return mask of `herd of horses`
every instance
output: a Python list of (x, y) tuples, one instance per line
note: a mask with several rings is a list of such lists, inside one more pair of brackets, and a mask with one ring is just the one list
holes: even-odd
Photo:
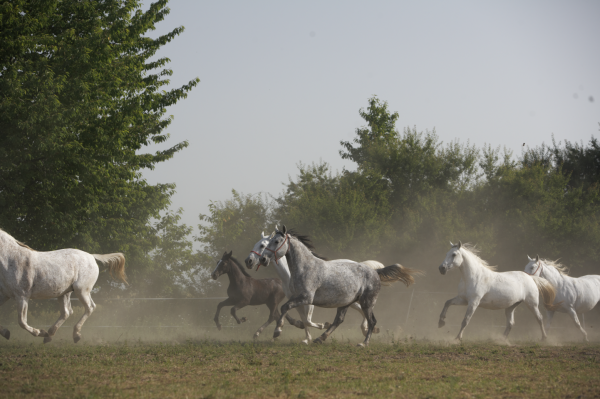
[[(349, 307), (363, 315), (361, 329), (365, 338), (360, 346), (368, 345), (372, 334), (379, 332), (373, 310), (382, 285), (389, 285), (399, 281), (409, 286), (415, 282), (413, 278), (425, 273), (396, 264), (385, 267), (378, 261), (356, 262), (348, 259), (328, 260), (316, 253), (308, 237), (282, 227), (269, 236), (263, 234), (245, 260), (246, 269), (253, 269), (273, 263), (280, 278), (253, 279), (231, 253), (225, 252), (212, 273), (215, 280), (224, 273), (229, 277), (228, 299), (218, 304), (214, 319), (218, 329), (222, 329), (219, 320), (220, 309), (232, 305), (231, 314), (238, 324), (247, 320), (237, 316), (237, 310), (249, 305), (266, 305), (270, 310), (268, 319), (254, 334), (255, 339), (274, 320), (277, 324), (272, 338), (281, 336), (285, 319), (294, 326), (305, 330), (306, 337), (302, 342), (308, 344), (312, 339), (309, 328), (326, 330), (312, 342), (323, 343), (343, 321)], [(124, 254), (118, 253), (98, 255), (75, 249), (39, 252), (20, 242), (0, 229), (0, 305), (12, 298), (17, 302), (19, 325), (35, 337), (44, 337), (44, 343), (50, 342), (58, 329), (73, 312), (70, 299), (73, 291), (83, 305), (85, 312), (73, 329), (73, 338), (76, 344), (81, 338), (81, 327), (96, 307), (90, 295), (99, 274), (99, 266), (106, 266), (113, 276), (126, 283)], [(439, 269), (441, 275), (456, 267), (462, 273), (457, 296), (446, 302), (439, 318), (439, 327), (444, 327), (447, 309), (453, 305), (467, 306), (467, 310), (457, 337), (461, 341), (463, 332), (478, 307), (489, 309), (505, 309), (506, 319), (505, 339), (514, 325), (514, 309), (523, 302), (531, 310), (539, 324), (543, 341), (547, 337), (542, 316), (538, 308), (540, 295), (547, 312), (549, 326), (555, 311), (568, 313), (587, 341), (584, 313), (594, 308), (600, 300), (600, 275), (591, 275), (575, 278), (568, 276), (566, 268), (559, 263), (539, 258), (531, 259), (523, 271), (498, 272), (479, 257), (473, 246), (459, 242), (451, 247)], [(47, 331), (33, 328), (27, 324), (28, 299), (45, 299), (58, 298), (60, 317)], [(338, 309), (333, 323), (315, 323), (311, 320), (314, 306)], [(9, 340), (11, 331), (0, 325), (0, 335)], [(288, 313), (292, 308), (297, 310), (301, 320), (294, 320)], [(284, 298), (289, 299), (278, 309)]]

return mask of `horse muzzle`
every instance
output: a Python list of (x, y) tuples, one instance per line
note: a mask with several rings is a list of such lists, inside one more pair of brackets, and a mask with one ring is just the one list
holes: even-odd
[(245, 260), (245, 264), (248, 269), (252, 269), (254, 265), (252, 264), (254, 263), (252, 259), (251, 259), (249, 255)]
[(447, 267), (442, 264), (442, 265), (439, 266), (439, 270), (442, 275), (445, 275), (448, 269), (447, 268)]

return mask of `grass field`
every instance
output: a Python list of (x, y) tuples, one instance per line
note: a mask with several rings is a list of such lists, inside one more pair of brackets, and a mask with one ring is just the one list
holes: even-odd
[(478, 342), (455, 345), (405, 339), (399, 341), (377, 342), (366, 349), (333, 339), (329, 344), (305, 346), (289, 340), (278, 342), (221, 342), (213, 340), (168, 343), (123, 342), (107, 344), (73, 344), (66, 341), (43, 346), (39, 343), (7, 342), (0, 345), (0, 396), (10, 398), (33, 397), (105, 397), (176, 398), (259, 397), (302, 398), (325, 397), (520, 397), (600, 397), (600, 344), (571, 344), (563, 346), (521, 343), (511, 346), (488, 342)]

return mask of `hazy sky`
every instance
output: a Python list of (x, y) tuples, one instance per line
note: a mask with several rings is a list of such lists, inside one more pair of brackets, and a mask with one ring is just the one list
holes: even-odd
[(454, 1), (450, 2), (352, 1), (306, 1), (298, 2), (170, 0), (171, 13), (152, 35), (159, 35), (183, 24), (185, 31), (158, 54), (171, 59), (172, 85), (179, 86), (198, 76), (202, 81), (187, 98), (167, 111), (176, 118), (168, 130), (172, 138), (163, 146), (150, 147), (151, 152), (187, 139), (191, 145), (172, 159), (143, 174), (150, 183), (174, 182), (178, 185), (172, 207), (185, 209), (183, 222), (196, 227), (199, 213), (207, 213), (209, 201), (230, 199), (232, 188), (245, 193), (280, 193), (289, 176), (296, 176), (296, 163), (329, 162), (334, 170), (353, 169), (353, 164), (339, 158), (340, 140), (351, 140), (363, 122), (358, 113), (373, 94), (388, 102), (391, 110), (399, 112), (398, 129), (415, 125), (419, 131), (435, 129), (444, 143), (457, 139), (481, 146), (485, 143), (512, 149), (518, 157), (524, 142), (532, 147), (555, 139), (588, 142), (591, 136), (600, 135), (600, 1)]

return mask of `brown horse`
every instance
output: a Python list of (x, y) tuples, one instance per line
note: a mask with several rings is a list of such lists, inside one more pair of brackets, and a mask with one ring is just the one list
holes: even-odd
[[(285, 294), (283, 290), (281, 280), (276, 278), (260, 279), (255, 279), (250, 276), (236, 259), (232, 255), (232, 251), (223, 254), (211, 276), (215, 280), (221, 275), (227, 273), (230, 283), (227, 290), (228, 298), (218, 304), (216, 313), (214, 319), (218, 329), (221, 330), (221, 325), (219, 322), (219, 316), (221, 308), (225, 306), (233, 306), (231, 309), (231, 314), (238, 324), (247, 321), (246, 317), (238, 318), (236, 314), (237, 310), (249, 305), (265, 305), (269, 308), (270, 312), (268, 320), (258, 329), (254, 335), (255, 340), (259, 336), (262, 331), (280, 315), (278, 308), (278, 304), (285, 298)], [(292, 324), (297, 323), (293, 318), (289, 317), (286, 319)]]

